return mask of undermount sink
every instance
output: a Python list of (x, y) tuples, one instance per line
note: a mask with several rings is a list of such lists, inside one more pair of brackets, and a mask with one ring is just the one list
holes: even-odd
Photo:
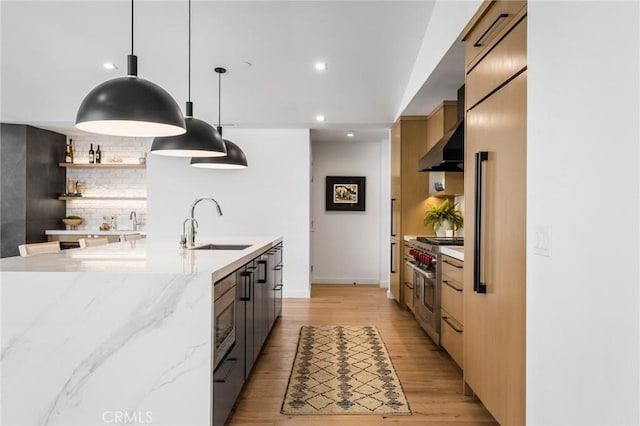
[(192, 250), (244, 250), (252, 245), (240, 244), (206, 244), (204, 245), (198, 246), (190, 248)]

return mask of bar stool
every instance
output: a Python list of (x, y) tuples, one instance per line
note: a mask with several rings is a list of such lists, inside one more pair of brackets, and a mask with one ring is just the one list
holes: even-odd
[(83, 238), (79, 239), (79, 243), (81, 248), (91, 247), (95, 246), (99, 246), (108, 244), (108, 237), (104, 236), (106, 237), (87, 238)]
[(18, 246), (20, 256), (24, 257), (34, 255), (48, 253), (58, 253), (61, 251), (59, 241), (51, 241), (49, 242), (37, 243), (23, 244)]

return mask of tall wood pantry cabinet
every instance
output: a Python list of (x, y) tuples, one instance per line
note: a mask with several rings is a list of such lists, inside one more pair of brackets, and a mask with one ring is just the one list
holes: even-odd
[(525, 423), (525, 330), (526, 242), (526, 116), (527, 80), (526, 45), (527, 26), (526, 1), (486, 1), (463, 32), (466, 55), (466, 97), (465, 202), (464, 335), (463, 369), (465, 382), (501, 425), (521, 425)]
[(401, 116), (393, 125), (391, 133), (391, 225), (390, 248), (390, 291), (394, 299), (404, 306), (409, 296), (404, 294), (402, 282), (403, 258), (403, 235), (425, 234), (423, 223), (424, 212), (420, 206), (425, 197), (425, 191), (428, 185), (428, 173), (418, 172), (418, 160), (426, 153), (427, 129), (427, 116)]

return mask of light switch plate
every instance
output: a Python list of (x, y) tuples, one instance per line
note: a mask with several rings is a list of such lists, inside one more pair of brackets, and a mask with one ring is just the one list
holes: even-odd
[(548, 226), (534, 226), (533, 245), (533, 252), (538, 255), (543, 256), (551, 257), (551, 228)]

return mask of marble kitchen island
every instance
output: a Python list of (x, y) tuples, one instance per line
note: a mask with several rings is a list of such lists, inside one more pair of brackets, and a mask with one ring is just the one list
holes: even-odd
[(95, 425), (112, 424), (211, 425), (212, 390), (212, 283), (234, 271), (280, 242), (281, 238), (243, 238), (218, 240), (199, 237), (199, 243), (251, 244), (244, 250), (181, 250), (175, 242), (140, 240), (34, 256), (0, 259), (1, 289), (1, 423), (8, 425)]

